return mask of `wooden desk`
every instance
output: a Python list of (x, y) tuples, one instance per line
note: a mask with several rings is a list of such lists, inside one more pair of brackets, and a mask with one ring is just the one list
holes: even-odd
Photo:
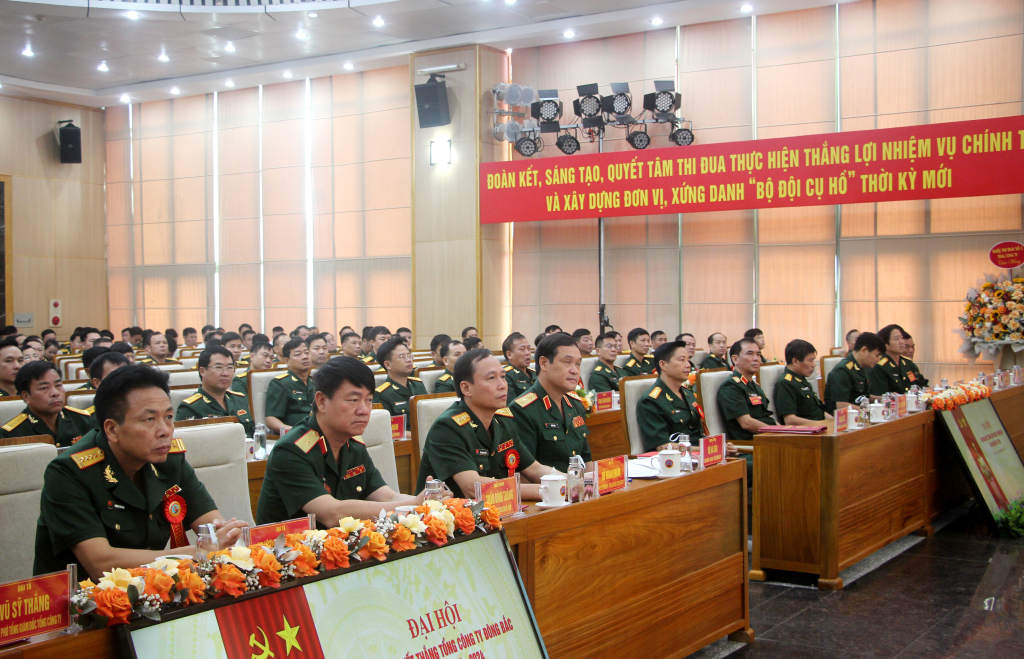
[(818, 588), (837, 589), (844, 587), (839, 572), (893, 541), (915, 531), (932, 535), (931, 521), (943, 511), (970, 497), (970, 491), (947, 441), (934, 433), (934, 413), (929, 411), (839, 435), (756, 435), (754, 442), (753, 539), (751, 580), (766, 580), (765, 568), (819, 574)]
[(598, 460), (623, 455), (630, 453), (630, 447), (623, 430), (622, 413), (621, 409), (612, 411), (591, 413), (586, 422), (589, 432), (587, 439), (591, 449), (593, 459)]
[(1014, 445), (1020, 454), (1024, 457), (1024, 386), (1020, 386), (996, 392), (991, 395), (991, 401)]

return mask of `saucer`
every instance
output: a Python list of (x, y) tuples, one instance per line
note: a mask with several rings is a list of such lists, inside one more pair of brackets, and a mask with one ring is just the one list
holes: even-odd
[(542, 501), (535, 504), (538, 508), (544, 509), (551, 508), (556, 508), (565, 507), (571, 504), (568, 502), (563, 502), (560, 504), (547, 504)]

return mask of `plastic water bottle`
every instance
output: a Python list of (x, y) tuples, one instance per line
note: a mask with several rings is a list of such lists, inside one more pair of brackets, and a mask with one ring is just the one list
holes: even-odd
[(948, 389), (949, 388), (948, 379), (946, 378), (942, 378), (940, 384), (940, 390), (944, 391)]
[(217, 551), (220, 549), (214, 525), (212, 523), (200, 525), (197, 540), (195, 558), (196, 561), (202, 561), (207, 559), (209, 553)]
[(263, 424), (258, 424), (255, 429), (253, 434), (254, 446), (254, 460), (262, 460), (266, 459), (267, 455), (266, 440), (267, 442), (267, 427)]
[(977, 382), (982, 385), (986, 385), (987, 383), (987, 377), (985, 373), (984, 372), (980, 372), (977, 377)]

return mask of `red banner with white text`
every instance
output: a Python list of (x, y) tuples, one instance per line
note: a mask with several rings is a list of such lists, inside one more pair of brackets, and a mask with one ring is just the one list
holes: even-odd
[(1002, 118), (736, 142), (484, 163), (480, 167), (480, 202), (481, 224), (568, 219), (896, 201), (1024, 193), (1024, 115)]

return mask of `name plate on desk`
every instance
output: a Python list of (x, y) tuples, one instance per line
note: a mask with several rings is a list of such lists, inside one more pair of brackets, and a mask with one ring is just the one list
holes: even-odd
[(700, 438), (700, 445), (703, 467), (713, 466), (724, 462), (725, 456), (725, 438), (724, 434), (720, 434)]
[(611, 411), (613, 407), (613, 392), (610, 391), (606, 392), (596, 392), (595, 411), (600, 412), (607, 411)]
[(391, 416), (391, 423), (392, 439), (396, 441), (404, 439), (406, 430), (405, 429), (405, 415)]
[(907, 401), (907, 396), (904, 394), (900, 394), (896, 396), (897, 416), (901, 418), (907, 416), (908, 412)]
[(285, 535), (302, 533), (307, 530), (315, 529), (315, 516), (311, 514), (306, 517), (289, 520), (282, 522), (250, 527), (243, 529), (243, 533), (248, 532), (248, 537), (245, 541), (246, 547), (255, 544), (272, 545), (279, 535)]
[(0, 585), (0, 646), (44, 633), (62, 630), (70, 626), (69, 592), (72, 586), (71, 570), (69, 570)]
[(518, 473), (511, 477), (485, 483), (477, 482), (475, 485), (477, 501), (484, 501), (487, 506), (496, 510), (502, 519), (521, 512), (521, 499), (519, 485), (520, 476)]
[(835, 422), (835, 433), (841, 433), (849, 430), (849, 407), (841, 407), (836, 409), (834, 416)]
[(625, 489), (627, 482), (627, 474), (626, 465), (628, 460), (628, 456), (622, 455), (594, 462), (598, 486), (597, 488), (598, 496), (605, 495), (618, 490)]

